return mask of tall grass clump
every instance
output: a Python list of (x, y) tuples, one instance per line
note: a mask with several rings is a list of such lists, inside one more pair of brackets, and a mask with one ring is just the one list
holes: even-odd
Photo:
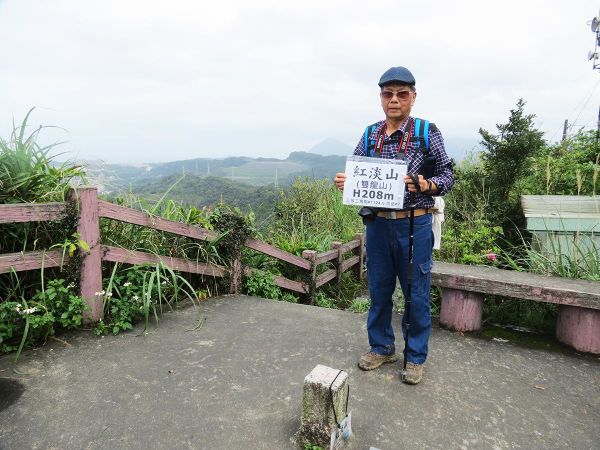
[[(300, 256), (303, 250), (313, 250), (319, 252), (330, 250), (333, 240), (346, 242), (355, 239), (356, 234), (365, 230), (357, 212), (359, 208), (343, 205), (341, 192), (327, 180), (320, 180), (297, 178), (288, 190), (281, 192), (275, 207), (275, 212), (270, 226), (267, 232), (266, 240), (287, 252)], [(306, 271), (251, 251), (245, 251), (245, 264), (268, 273), (267, 277), (260, 275), (250, 276), (246, 281), (247, 292), (255, 292), (257, 285), (271, 297), (274, 291), (267, 282), (269, 275), (277, 275), (310, 283), (309, 276)], [(343, 308), (349, 305), (357, 292), (364, 290), (364, 286), (355, 280), (348, 273), (343, 276), (343, 283), (330, 283), (318, 291), (314, 303), (319, 306)], [(318, 267), (318, 274), (333, 267), (329, 264), (323, 264)], [(279, 298), (288, 301), (298, 301), (295, 297), (291, 297), (284, 292)], [(303, 302), (308, 302), (309, 298), (299, 298)]]
[[(0, 204), (19, 203), (43, 203), (64, 201), (71, 186), (85, 179), (85, 172), (81, 167), (67, 163), (58, 164), (50, 153), (58, 144), (42, 146), (37, 143), (44, 128), (40, 126), (31, 131), (28, 122), (33, 109), (31, 109), (19, 125), (13, 125), (13, 130), (8, 140), (0, 138)], [(47, 247), (60, 241), (65, 237), (64, 227), (55, 223), (41, 222), (43, 223), (7, 224), (0, 225), (0, 253), (15, 252)]]
[(54, 162), (55, 157), (49, 154), (59, 143), (42, 146), (38, 145), (38, 140), (44, 127), (40, 126), (29, 132), (28, 123), (33, 108), (27, 114), (20, 125), (13, 125), (13, 130), (8, 140), (0, 139), (0, 203), (15, 203), (34, 202), (39, 203), (59, 201), (64, 201), (69, 188), (74, 180), (84, 178), (86, 173), (79, 167), (68, 163), (59, 164)]
[[(103, 291), (105, 319), (95, 327), (98, 334), (110, 332), (115, 333), (132, 328), (135, 321), (143, 319), (146, 327), (150, 315), (157, 321), (164, 308), (172, 309), (179, 300), (187, 299), (197, 304), (198, 300), (228, 291), (223, 286), (224, 282), (211, 277), (188, 273), (176, 273), (163, 264), (128, 266), (116, 264), (112, 266), (107, 265), (103, 267), (105, 289)], [(219, 230), (220, 222), (225, 215), (223, 206), (212, 209), (205, 208), (199, 209), (168, 198), (169, 189), (157, 200), (152, 202), (140, 197), (130, 194), (112, 199), (114, 203), (141, 211), (153, 217), (162, 218), (213, 231), (217, 237), (204, 241), (135, 225), (107, 219), (100, 219), (102, 241), (109, 245), (151, 253), (155, 255), (186, 259), (199, 263), (215, 264), (229, 267), (231, 256), (224, 247), (228, 235)], [(235, 242), (246, 240), (234, 238)]]
[(143, 320), (146, 332), (151, 316), (158, 325), (160, 315), (167, 309), (172, 311), (176, 303), (186, 298), (193, 304), (197, 304), (200, 299), (206, 297), (205, 291), (195, 289), (185, 277), (177, 273), (162, 263), (127, 266), (122, 266), (117, 263), (113, 267), (111, 274), (103, 283), (106, 288), (97, 294), (103, 299), (104, 307), (104, 319), (96, 324), (95, 333), (99, 335), (110, 332), (117, 334), (122, 331), (132, 330), (136, 321)]
[[(517, 251), (509, 253), (504, 251), (501, 256), (502, 261), (513, 270), (525, 271), (550, 276), (554, 276), (595, 281), (600, 281), (600, 249), (594, 239), (594, 235), (589, 236), (581, 234), (575, 237), (570, 241), (570, 245), (564, 245), (564, 241), (560, 235), (549, 235), (546, 240), (546, 245), (543, 249), (537, 241), (529, 242), (523, 240), (522, 244)], [(515, 258), (514, 254), (521, 255)]]
[(342, 204), (342, 193), (328, 180), (317, 180), (297, 178), (289, 190), (281, 193), (275, 207), (274, 217), (269, 233), (269, 238), (273, 243), (290, 252), (299, 255), (305, 249), (320, 251), (330, 250), (332, 241), (338, 240), (347, 241), (354, 239), (356, 233), (363, 231), (363, 225), (357, 213), (358, 208)]
[[(157, 254), (190, 259), (195, 261), (220, 263), (221, 260), (212, 241), (203, 241), (156, 230), (150, 228), (102, 218), (100, 222), (102, 236), (105, 243), (109, 245)], [(169, 189), (156, 201), (152, 202), (131, 193), (111, 199), (113, 203), (140, 211), (151, 216), (211, 230), (213, 229), (210, 219), (211, 211), (207, 209), (199, 209), (168, 198)]]
[[(44, 341), (58, 330), (75, 328), (81, 325), (84, 302), (77, 294), (77, 286), (72, 273), (63, 272), (59, 269), (0, 274), (0, 348), (3, 353), (17, 350), (17, 355), (29, 344)], [(40, 136), (46, 127), (30, 128), (29, 121), (34, 109), (30, 109), (20, 124), (13, 124), (13, 129), (8, 139), (0, 138), (0, 204), (61, 202), (65, 200), (71, 186), (85, 180), (85, 173), (81, 167), (67, 163), (57, 163), (52, 153), (58, 143), (43, 146), (39, 144)], [(56, 222), (36, 222), (12, 224), (0, 224), (0, 254), (49, 249), (62, 246), (66, 249), (70, 248), (70, 243), (76, 242), (74, 217), (70, 216), (64, 220)]]

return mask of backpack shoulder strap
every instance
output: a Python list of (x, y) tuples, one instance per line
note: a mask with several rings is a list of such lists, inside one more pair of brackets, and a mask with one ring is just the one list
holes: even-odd
[(376, 128), (378, 123), (374, 123), (366, 127), (364, 134), (364, 146), (366, 155), (372, 157), (374, 152), (376, 141), (375, 139), (371, 139), (370, 137), (373, 132)]
[(429, 120), (424, 120), (419, 118), (415, 118), (414, 127), (414, 135), (419, 142), (421, 146), (425, 151), (429, 150), (429, 138), (428, 134), (429, 134), (430, 125), (434, 127), (436, 126), (428, 121)]

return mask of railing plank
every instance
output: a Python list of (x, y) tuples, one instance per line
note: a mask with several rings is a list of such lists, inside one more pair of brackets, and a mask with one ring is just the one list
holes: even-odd
[[(309, 294), (309, 287), (304, 283), (288, 279), (284, 277), (278, 276), (273, 275), (274, 282), (277, 286), (285, 288), (292, 291), (304, 294)], [(261, 272), (260, 270), (248, 267), (244, 267), (244, 275), (248, 276), (255, 272)]]
[(296, 266), (309, 270), (310, 268), (310, 262), (304, 259), (261, 241), (249, 238), (245, 241), (245, 246), (252, 249), (287, 262)]
[(279, 276), (274, 276), (274, 281), (277, 286), (281, 287), (300, 293), (304, 294), (308, 294), (309, 290), (305, 283), (300, 282), (292, 280)]
[(201, 240), (213, 239), (217, 235), (209, 230), (187, 224), (149, 215), (140, 211), (103, 201), (99, 201), (99, 216), (128, 223), (144, 226), (158, 230)]
[(347, 259), (342, 262), (341, 267), (341, 271), (342, 273), (346, 271), (349, 268), (353, 266), (358, 263), (359, 263), (361, 257), (357, 256), (353, 256), (353, 257)]
[(60, 267), (62, 263), (66, 264), (68, 260), (68, 255), (65, 254), (64, 261), (63, 260), (63, 254), (62, 250), (52, 250), (50, 251), (34, 251), (22, 253), (23, 252), (0, 255), (0, 273), (7, 273), (13, 270), (17, 272), (40, 269), (43, 268)]
[(138, 251), (129, 250), (110, 246), (102, 246), (103, 260), (108, 261), (132, 264), (157, 263), (162, 261), (167, 266), (175, 270), (185, 272), (221, 277), (225, 275), (225, 269), (220, 266), (197, 262), (190, 260), (159, 255)]
[(315, 262), (316, 266), (324, 262), (326, 262), (337, 258), (338, 254), (338, 249), (333, 249), (335, 250), (331, 250), (321, 253), (317, 254)]
[(315, 283), (317, 288), (336, 278), (337, 274), (337, 270), (335, 269), (331, 269), (319, 275), (316, 279), (316, 283)]
[(345, 253), (357, 247), (361, 244), (360, 240), (356, 239), (351, 241), (350, 241), (342, 245), (342, 252)]
[(64, 202), (59, 203), (53, 203), (37, 204), (33, 203), (11, 204), (4, 204), (0, 205), (0, 223), (17, 223), (41, 221), (50, 221), (61, 220), (65, 217), (66, 206)]

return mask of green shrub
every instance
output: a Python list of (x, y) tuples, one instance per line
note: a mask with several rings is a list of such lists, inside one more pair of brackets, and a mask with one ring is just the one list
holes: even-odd
[(7, 301), (0, 303), (0, 337), (1, 351), (4, 353), (13, 351), (18, 348), (18, 343), (21, 339), (25, 323), (23, 319), (17, 312), (17, 306), (20, 306), (20, 303), (13, 301)]
[(115, 263), (110, 277), (104, 279), (103, 284), (107, 288), (96, 294), (104, 299), (104, 320), (96, 324), (95, 334), (103, 334), (109, 332), (116, 334), (123, 331), (132, 329), (135, 322), (144, 319), (144, 330), (148, 328), (149, 317), (152, 313), (157, 323), (164, 307), (172, 310), (174, 303), (186, 298), (193, 303), (199, 301), (199, 294), (183, 276), (176, 273), (162, 263), (136, 265), (124, 268)]
[(53, 314), (53, 316), (63, 329), (69, 329), (81, 327), (83, 319), (83, 312), (86, 307), (85, 300), (73, 292), (75, 285), (71, 283), (67, 285), (65, 279), (50, 280), (44, 292), (39, 291), (33, 299), (35, 301), (42, 305)]
[(72, 329), (80, 327), (82, 323), (82, 315), (85, 308), (85, 303), (83, 299), (75, 294), (73, 290), (76, 287), (72, 284), (67, 285), (64, 279), (49, 280), (44, 290), (37, 290), (28, 302), (22, 295), (17, 301), (5, 301), (0, 304), (0, 342), (2, 352), (10, 352), (19, 349), (17, 356), (22, 349), (32, 345), (42, 343), (59, 329)]
[(273, 275), (267, 272), (259, 271), (255, 271), (245, 279), (245, 290), (248, 295), (272, 299), (277, 299), (281, 295), (281, 291), (274, 281)]
[(472, 265), (495, 265), (501, 248), (496, 244), (497, 238), (501, 232), (501, 228), (497, 226), (492, 226), (485, 218), (479, 218), (471, 222), (460, 224), (456, 223), (444, 228), (442, 236), (442, 244), (439, 252), (436, 251), (436, 258), (448, 262)]
[(275, 283), (273, 275), (271, 273), (264, 271), (256, 270), (249, 276), (245, 278), (244, 286), (245, 292), (249, 295), (271, 299), (281, 300), (292, 303), (298, 303), (298, 297), (286, 291), (282, 291)]
[(482, 165), (475, 155), (471, 155), (455, 169), (456, 182), (453, 189), (445, 198), (446, 205), (445, 220), (442, 227), (442, 241), (440, 250), (434, 252), (434, 257), (442, 261), (463, 264), (483, 264), (492, 265), (496, 264), (496, 256), (500, 251), (499, 241), (502, 236), (502, 228), (497, 224), (492, 223), (489, 217), (488, 189), (481, 175)]
[(533, 195), (596, 195), (600, 190), (598, 185), (600, 169), (600, 147), (596, 142), (596, 131), (588, 131), (578, 133), (574, 136), (560, 143), (544, 147), (532, 157), (530, 162), (531, 170), (521, 182), (523, 193)]

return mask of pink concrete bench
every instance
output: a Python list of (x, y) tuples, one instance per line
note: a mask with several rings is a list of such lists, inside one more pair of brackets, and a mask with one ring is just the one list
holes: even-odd
[(504, 270), (485, 266), (472, 266), (435, 262), (432, 272), (432, 284), (442, 288), (440, 324), (451, 329), (462, 331), (476, 331), (481, 329), (485, 293), (522, 299), (560, 304), (556, 326), (556, 336), (559, 341), (572, 347), (579, 351), (600, 354), (600, 282), (543, 276), (529, 273)]

